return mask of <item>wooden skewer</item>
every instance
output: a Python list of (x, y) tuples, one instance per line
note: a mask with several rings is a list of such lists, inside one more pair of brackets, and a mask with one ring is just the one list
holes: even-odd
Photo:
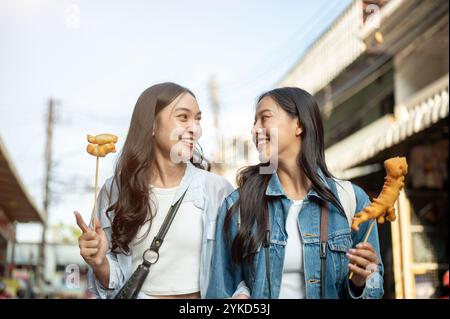
[(96, 160), (96, 167), (95, 180), (94, 199), (93, 218), (92, 222), (94, 233), (96, 229), (95, 221), (96, 217), (97, 196), (98, 188), (98, 178), (99, 162), (99, 158), (97, 155)]
[[(376, 219), (373, 219), (368, 231), (363, 242), (367, 242), (371, 232), (376, 222)], [(352, 271), (349, 276), (349, 280), (351, 280), (353, 276), (354, 273)]]

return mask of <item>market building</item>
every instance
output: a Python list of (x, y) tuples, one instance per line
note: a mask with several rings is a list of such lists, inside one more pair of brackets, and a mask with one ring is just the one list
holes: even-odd
[(33, 222), (42, 223), (44, 219), (42, 213), (33, 202), (19, 176), (5, 146), (0, 137), (0, 276), (9, 276), (11, 257), (13, 253), (16, 240), (16, 234), (15, 227), (16, 223), (22, 223)]
[(355, 0), (349, 6), (317, 40), (276, 86), (299, 86), (313, 94), (321, 107), (325, 128), (326, 157), (329, 168), (337, 177), (348, 179), (365, 189), (371, 198), (378, 196), (383, 184), (385, 173), (383, 161), (392, 156), (405, 156), (410, 164), (405, 187), (396, 204), (397, 221), (379, 225), (380, 242), (385, 269), (385, 298), (430, 298), (439, 297), (443, 275), (448, 269), (448, 139), (449, 83), (448, 0), (427, 1), (413, 0), (366, 1)]

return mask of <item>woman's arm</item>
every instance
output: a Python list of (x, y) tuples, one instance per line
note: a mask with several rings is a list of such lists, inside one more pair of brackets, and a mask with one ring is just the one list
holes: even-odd
[(117, 289), (120, 288), (124, 281), (124, 277), (119, 266), (116, 254), (110, 251), (111, 228), (107, 227), (106, 212), (109, 205), (110, 197), (107, 191), (108, 180), (100, 191), (97, 200), (97, 211), (92, 213), (96, 220), (96, 228), (95, 233), (92, 229), (92, 218), (89, 227), (85, 224), (80, 215), (76, 213), (77, 223), (84, 233), (79, 239), (80, 253), (85, 260), (89, 267), (88, 272), (88, 289), (94, 293), (98, 297), (104, 299), (111, 298)]
[[(109, 252), (106, 256), (105, 269), (101, 269), (95, 270), (91, 267), (89, 267), (88, 274), (88, 286), (89, 290), (93, 292), (98, 298), (104, 299), (108, 299), (113, 298), (117, 291), (121, 288), (125, 281), (125, 279), (120, 269), (119, 264), (116, 257), (114, 253)], [(106, 271), (106, 265), (108, 268)]]
[(216, 229), (216, 234), (214, 243), (211, 264), (211, 272), (208, 287), (206, 294), (206, 298), (211, 298), (215, 299), (220, 298), (230, 298), (234, 296), (236, 297), (241, 294), (246, 294), (250, 290), (246, 287), (244, 279), (241, 265), (233, 264), (231, 260), (231, 242), (237, 234), (236, 216), (233, 217), (230, 227), (230, 241), (228, 241), (224, 230), (224, 223), (225, 217), (229, 208), (233, 204), (229, 196), (220, 207), (218, 214)]
[(96, 227), (95, 231), (90, 228), (86, 225), (79, 212), (75, 212), (76, 221), (78, 226), (82, 230), (82, 234), (79, 238), (79, 242), (80, 254), (88, 265), (89, 265), (102, 285), (106, 287), (109, 285), (109, 278), (110, 272), (109, 263), (106, 256), (109, 246), (107, 237), (101, 226), (100, 222), (96, 221)]
[(92, 266), (92, 269), (95, 275), (95, 276), (99, 282), (103, 287), (109, 287), (110, 269), (109, 261), (108, 260), (106, 256), (105, 257), (101, 264), (96, 266)]
[[(384, 270), (381, 258), (377, 225), (375, 224), (366, 243), (363, 242), (373, 220), (369, 220), (361, 225), (360, 230), (352, 233), (353, 246), (349, 256), (349, 264), (356, 264), (349, 267), (349, 272), (353, 271), (354, 273), (351, 283), (347, 276), (345, 284), (346, 284), (345, 290), (347, 293), (347, 297), (355, 299), (363, 298), (366, 299), (378, 299), (382, 297), (384, 293), (383, 284), (383, 276)], [(354, 185), (355, 194), (357, 202), (356, 212), (362, 211), (362, 209), (370, 204), (370, 200), (366, 193), (359, 187)]]

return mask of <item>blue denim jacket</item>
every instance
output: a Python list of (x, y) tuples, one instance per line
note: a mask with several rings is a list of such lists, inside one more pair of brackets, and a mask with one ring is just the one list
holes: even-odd
[[(210, 269), (214, 235), (218, 210), (224, 199), (228, 195), (232, 192), (234, 188), (225, 178), (198, 168), (188, 161), (185, 173), (172, 203), (176, 203), (188, 186), (190, 186), (182, 202), (187, 202), (192, 201), (195, 206), (202, 210), (203, 230), (200, 266), (200, 294), (204, 298), (208, 282)], [(88, 289), (94, 293), (100, 298), (113, 298), (129, 277), (131, 276), (135, 269), (132, 269), (132, 257), (131, 253), (127, 255), (120, 253), (115, 253), (109, 250), (106, 256), (109, 262), (110, 268), (109, 287), (103, 287), (98, 280), (90, 267), (88, 271)], [(105, 213), (110, 204), (113, 204), (117, 199), (117, 184), (112, 185), (113, 178), (111, 177), (106, 180), (104, 185), (101, 189), (97, 201), (97, 211), (95, 212), (108, 239), (111, 244), (111, 222)], [(147, 298), (144, 294), (140, 293), (138, 298)], [(112, 220), (114, 217), (113, 211), (111, 212)]]
[[(342, 213), (329, 202), (329, 225), (326, 282), (326, 298), (381, 298), (383, 294), (383, 267), (380, 254), (377, 228), (375, 224), (368, 241), (375, 249), (379, 258), (378, 271), (369, 277), (361, 295), (356, 297), (349, 285), (348, 259), (345, 253), (351, 248), (362, 242), (368, 229), (370, 222), (361, 223), (359, 232), (351, 232), (346, 215)], [(260, 299), (269, 298), (269, 291), (266, 278), (266, 273), (264, 249), (259, 248), (253, 259), (254, 272), (249, 269), (245, 262), (240, 265), (232, 264), (230, 253), (230, 243), (226, 239), (223, 228), (226, 212), (237, 200), (239, 196), (238, 190), (234, 190), (225, 200), (219, 211), (214, 249), (212, 260), (212, 271), (206, 298), (227, 298), (232, 296), (238, 287), (247, 286), (252, 298)], [(300, 212), (298, 216), (298, 224), (303, 244), (304, 272), (306, 287), (306, 298), (320, 298), (320, 266), (319, 243), (321, 206), (316, 201), (321, 198), (312, 188), (305, 198)], [(270, 259), (271, 281), (272, 298), (278, 298), (280, 289), (287, 234), (285, 228), (285, 224), (291, 201), (284, 193), (277, 174), (273, 172), (265, 194), (273, 198), (269, 202), (270, 226), (271, 224), (269, 253)], [(369, 199), (366, 193), (359, 187), (353, 184), (356, 200), (356, 212), (360, 211), (370, 203)], [(230, 230), (231, 240), (238, 234), (237, 214), (233, 214)], [(319, 170), (319, 175), (325, 182), (337, 197), (336, 181), (325, 177)]]

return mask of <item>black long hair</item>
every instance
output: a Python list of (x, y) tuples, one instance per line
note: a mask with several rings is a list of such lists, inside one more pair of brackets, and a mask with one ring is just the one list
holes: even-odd
[[(324, 138), (323, 125), (318, 105), (314, 98), (309, 93), (302, 89), (293, 87), (276, 88), (263, 94), (257, 99), (258, 104), (265, 97), (271, 97), (291, 118), (298, 118), (303, 129), (301, 134), (302, 146), (297, 157), (298, 166), (311, 182), (313, 189), (326, 201), (332, 203), (335, 207), (344, 212), (339, 201), (317, 173), (319, 168), (328, 179), (333, 177), (326, 166), (324, 152)], [(240, 226), (238, 234), (234, 239), (231, 246), (231, 255), (233, 263), (239, 264), (244, 260), (251, 266), (254, 253), (262, 243), (265, 232), (265, 220), (270, 198), (265, 193), (272, 175), (259, 173), (259, 169), (264, 164), (260, 164), (242, 168), (236, 176), (239, 198), (233, 206), (229, 209), (225, 218), (224, 229), (229, 241), (229, 229), (233, 215), (240, 210)], [(252, 234), (252, 227), (256, 224), (256, 234)]]

